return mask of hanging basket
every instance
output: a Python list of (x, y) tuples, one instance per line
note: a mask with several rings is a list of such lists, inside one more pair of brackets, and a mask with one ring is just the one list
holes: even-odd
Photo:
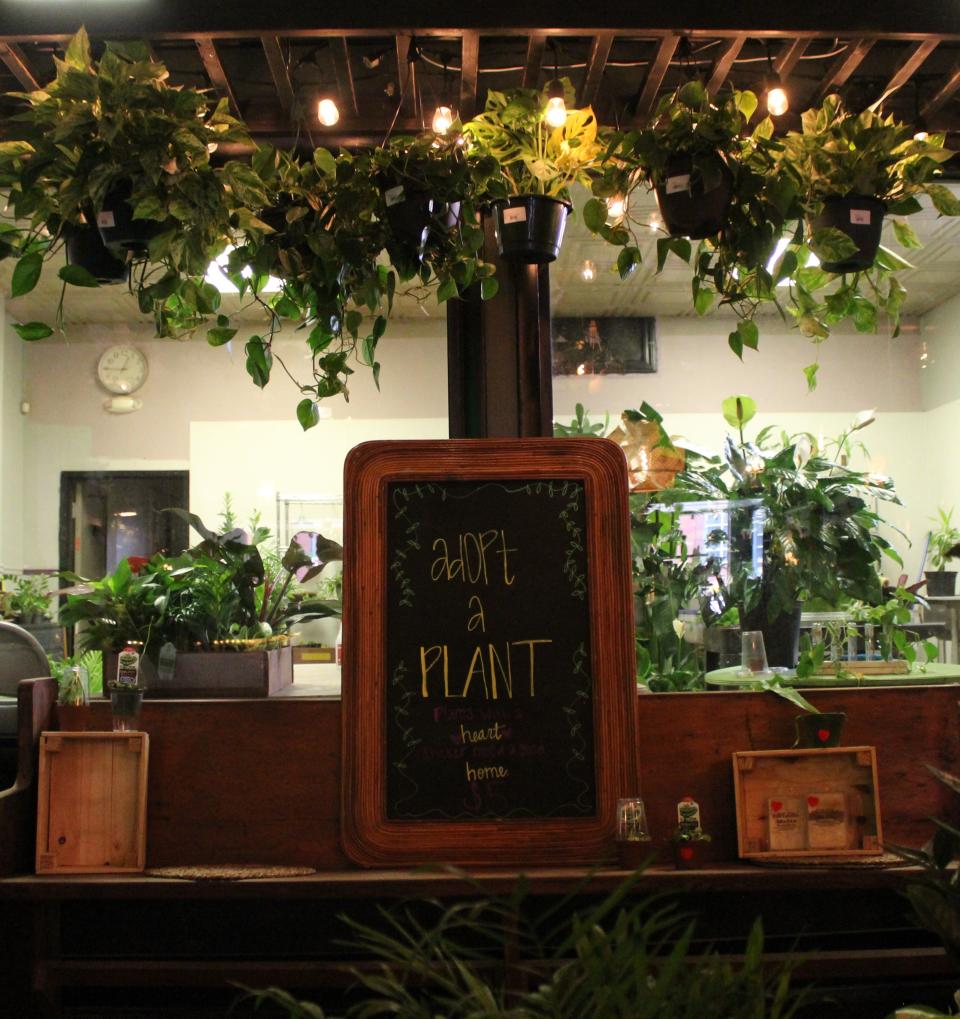
[(102, 208), (97, 215), (96, 222), (104, 244), (113, 248), (143, 254), (147, 252), (150, 240), (160, 232), (162, 225), (159, 221), (151, 219), (133, 219), (133, 208), (130, 203), (131, 187), (129, 183), (119, 185), (106, 195)]
[(857, 252), (845, 259), (833, 262), (823, 261), (820, 266), (829, 273), (845, 273), (866, 270), (873, 265), (879, 246), (886, 204), (875, 197), (852, 195), (830, 197), (824, 200), (822, 211), (810, 220), (809, 226), (812, 233), (828, 228), (838, 229), (848, 236), (857, 246)]
[(383, 191), (387, 223), (390, 229), (394, 243), (388, 246), (400, 252), (404, 258), (413, 260), (417, 264), (421, 263), (429, 235), (430, 228), (437, 205), (432, 197), (425, 194), (408, 193), (402, 184)]
[(91, 274), (102, 286), (127, 282), (129, 275), (129, 267), (123, 260), (119, 259), (105, 246), (98, 228), (93, 224), (79, 225), (70, 224), (64, 229), (66, 259), (68, 264), (81, 267)]
[(690, 156), (680, 155), (669, 158), (667, 163), (663, 183), (656, 186), (655, 191), (660, 213), (669, 235), (700, 239), (715, 235), (726, 224), (733, 191), (733, 180), (729, 169), (719, 157), (709, 161), (711, 185), (706, 190), (704, 176), (701, 167), (695, 167)]
[(494, 232), (500, 254), (506, 259), (526, 264), (540, 264), (553, 262), (559, 255), (566, 219), (573, 206), (564, 200), (538, 195), (527, 195), (494, 202), (492, 208)]

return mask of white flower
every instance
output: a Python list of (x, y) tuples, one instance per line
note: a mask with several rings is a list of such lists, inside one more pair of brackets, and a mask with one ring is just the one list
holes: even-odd
[(685, 624), (681, 619), (677, 618), (672, 622), (673, 629), (678, 639), (682, 639), (686, 628)]

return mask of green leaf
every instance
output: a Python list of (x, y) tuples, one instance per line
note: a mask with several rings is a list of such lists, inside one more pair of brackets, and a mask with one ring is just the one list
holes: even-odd
[(318, 424), (320, 419), (318, 405), (316, 401), (309, 398), (305, 398), (298, 403), (296, 411), (298, 421), (304, 431), (308, 430)]
[(828, 227), (814, 232), (809, 243), (809, 247), (822, 261), (833, 262), (843, 261), (858, 252), (858, 246), (849, 235), (834, 227)]
[(326, 177), (333, 178), (336, 173), (336, 160), (330, 151), (321, 147), (314, 149), (313, 156), (314, 164)]
[(811, 392), (817, 388), (817, 374), (819, 366), (818, 364), (814, 363), (803, 368), (803, 372), (806, 378), (808, 389)]
[(437, 292), (437, 299), (438, 303), (442, 303), (458, 295), (458, 290), (456, 281), (451, 277), (441, 283)]
[(65, 62), (68, 66), (84, 72), (90, 64), (91, 60), (89, 41), (85, 28), (81, 27), (69, 41), (65, 55)]
[(480, 282), (480, 292), (482, 300), (488, 300), (494, 297), (499, 292), (499, 282), (494, 276), (483, 278)]
[(759, 330), (754, 321), (745, 319), (738, 322), (737, 331), (741, 338), (744, 346), (756, 351), (758, 348)]
[(723, 417), (732, 428), (741, 428), (751, 420), (756, 415), (756, 403), (751, 397), (739, 395), (726, 398), (721, 405)]
[(960, 215), (960, 201), (949, 188), (941, 184), (927, 184), (926, 191), (936, 208), (942, 215), (951, 216)]
[(608, 210), (605, 202), (596, 198), (591, 198), (584, 206), (582, 214), (584, 223), (591, 232), (595, 233), (599, 233), (605, 224), (608, 216)]
[(23, 340), (28, 341), (33, 341), (40, 340), (52, 335), (53, 331), (51, 327), (44, 323), (35, 321), (22, 324), (14, 323), (14, 329)]
[(712, 305), (715, 295), (713, 291), (707, 288), (700, 287), (697, 291), (694, 297), (694, 304), (697, 315), (705, 315)]
[(237, 332), (237, 329), (219, 326), (211, 328), (207, 331), (207, 341), (209, 345), (216, 347), (221, 346), (229, 342)]
[(272, 355), (260, 336), (252, 336), (245, 346), (246, 360), (246, 370), (256, 385), (261, 388), (265, 387), (269, 381), (272, 364)]
[(743, 340), (738, 330), (735, 330), (728, 335), (728, 344), (737, 357), (742, 360), (743, 348)]
[(11, 297), (18, 297), (30, 292), (36, 286), (42, 270), (43, 260), (42, 254), (38, 252), (33, 252), (20, 258), (13, 271), (11, 282)]
[(99, 282), (89, 271), (78, 265), (65, 265), (59, 270), (58, 275), (60, 279), (71, 285), (92, 288), (96, 288), (100, 286)]
[(902, 246), (909, 249), (917, 249), (922, 247), (921, 243), (912, 227), (906, 222), (899, 220), (894, 220), (893, 223), (894, 232), (898, 242)]
[(623, 248), (618, 256), (617, 263), (617, 269), (621, 280), (625, 279), (635, 271), (642, 262), (642, 256), (640, 251), (637, 247), (631, 246)]

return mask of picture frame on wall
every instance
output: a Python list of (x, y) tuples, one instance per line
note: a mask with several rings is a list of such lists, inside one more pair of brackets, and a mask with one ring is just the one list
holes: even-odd
[(558, 375), (621, 374), (644, 374), (657, 372), (657, 351), (656, 320), (652, 317), (614, 317), (575, 316), (554, 318), (552, 322), (552, 344), (553, 374)]

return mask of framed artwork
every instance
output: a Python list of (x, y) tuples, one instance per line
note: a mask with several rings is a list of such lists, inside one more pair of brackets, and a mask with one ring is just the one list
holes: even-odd
[(657, 344), (654, 317), (602, 317), (580, 316), (554, 318), (552, 322), (552, 348), (553, 374), (558, 375), (617, 374), (652, 373), (657, 372)]

